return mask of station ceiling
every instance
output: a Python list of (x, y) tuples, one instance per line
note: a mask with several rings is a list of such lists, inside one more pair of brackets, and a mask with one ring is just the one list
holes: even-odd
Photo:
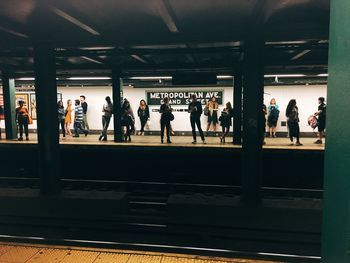
[(0, 5), (0, 67), (12, 69), (17, 72), (25, 74), (33, 70), (33, 45), (38, 42), (46, 41), (52, 43), (56, 49), (58, 71), (62, 73), (93, 73), (103, 74), (113, 67), (118, 67), (128, 74), (163, 74), (181, 71), (204, 71), (222, 73), (228, 73), (240, 66), (244, 58), (244, 40), (253, 35), (256, 28), (263, 33), (266, 45), (265, 56), (266, 71), (276, 73), (280, 72), (323, 73), (327, 71), (329, 16), (329, 0), (173, 0), (1, 0)]

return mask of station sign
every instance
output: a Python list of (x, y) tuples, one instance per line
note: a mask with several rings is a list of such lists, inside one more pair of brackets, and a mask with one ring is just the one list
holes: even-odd
[(201, 102), (204, 106), (207, 100), (210, 100), (214, 95), (219, 105), (223, 105), (223, 91), (171, 91), (167, 92), (151, 91), (146, 91), (147, 104), (151, 106), (158, 106), (162, 104), (165, 97), (169, 98), (169, 105), (183, 106), (188, 105), (192, 101), (191, 97), (194, 93), (197, 97), (197, 100)]

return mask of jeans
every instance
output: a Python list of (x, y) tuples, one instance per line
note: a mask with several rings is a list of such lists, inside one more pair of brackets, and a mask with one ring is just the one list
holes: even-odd
[(87, 119), (87, 114), (83, 114), (83, 119), (82, 128), (86, 130), (89, 130), (89, 127)]
[(144, 118), (140, 117), (141, 129), (141, 130), (139, 131), (144, 132), (144, 128), (146, 124), (148, 119), (146, 118)]
[(102, 123), (103, 129), (101, 135), (102, 136), (106, 139), (107, 139), (107, 131), (110, 123), (111, 117), (112, 116), (102, 116)]
[(82, 122), (74, 122), (74, 136), (79, 137), (79, 133), (82, 132), (86, 135), (88, 134), (88, 131), (82, 127)]
[(23, 138), (23, 130), (24, 128), (25, 135), (27, 139), (29, 137), (28, 124), (28, 118), (24, 117), (19, 117), (18, 120), (18, 125), (20, 134), (20, 138)]
[(61, 126), (63, 137), (65, 137), (65, 119), (60, 119), (62, 120), (58, 120), (58, 128)]
[(197, 117), (191, 116), (190, 119), (192, 130), (193, 140), (196, 141), (196, 124), (201, 138), (203, 142), (205, 140), (203, 132), (201, 126), (201, 122), (199, 117)]
[(164, 136), (164, 130), (166, 127), (167, 132), (166, 134), (167, 136), (167, 140), (170, 140), (170, 121), (166, 120), (161, 120), (161, 140), (163, 140)]

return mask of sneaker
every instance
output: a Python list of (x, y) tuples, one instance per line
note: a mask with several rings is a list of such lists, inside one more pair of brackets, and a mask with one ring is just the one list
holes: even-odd
[(73, 137), (77, 138), (81, 136), (77, 135), (73, 135), (72, 137)]
[(204, 140), (201, 141), (203, 142), (201, 143), (206, 144), (206, 141)]
[(29, 141), (29, 137), (26, 137), (26, 141)]
[(167, 140), (167, 143), (169, 144), (173, 143), (169, 140)]
[(192, 144), (196, 144), (197, 142), (198, 141), (193, 141)]
[(18, 140), (19, 141), (23, 141), (23, 137), (19, 137)]
[(296, 146), (301, 146), (304, 145), (299, 142), (296, 142)]
[(318, 140), (313, 143), (315, 144), (322, 144), (323, 143), (322, 140)]

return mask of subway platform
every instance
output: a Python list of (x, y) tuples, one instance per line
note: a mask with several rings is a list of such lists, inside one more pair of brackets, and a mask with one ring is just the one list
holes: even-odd
[(192, 255), (165, 253), (161, 253), (137, 251), (110, 249), (102, 249), (82, 247), (53, 246), (41, 245), (6, 243), (0, 243), (0, 262), (5, 263), (88, 263), (164, 263), (173, 263), (177, 262), (182, 263), (279, 263), (276, 261), (272, 261), (256, 260), (233, 258), (211, 257)]
[[(86, 136), (82, 135), (78, 138), (68, 136), (64, 138), (60, 136), (60, 144), (67, 145), (87, 145), (96, 146), (100, 145), (107, 146), (114, 146), (125, 147), (130, 146), (153, 147), (167, 147), (210, 148), (231, 148), (238, 149), (242, 147), (239, 145), (234, 145), (232, 142), (232, 137), (226, 137), (226, 143), (220, 143), (220, 136), (206, 137), (206, 144), (201, 143), (200, 137), (197, 137), (197, 144), (192, 144), (192, 136), (172, 136), (171, 139), (172, 143), (170, 144), (165, 143), (161, 144), (159, 136), (150, 135), (142, 136), (133, 135), (131, 142), (114, 143), (113, 139), (113, 135), (109, 135), (108, 141), (98, 141), (99, 135), (93, 134)], [(266, 145), (263, 146), (264, 149), (289, 150), (305, 150), (324, 151), (325, 143), (321, 144), (314, 144), (315, 138), (304, 137), (300, 139), (302, 146), (295, 146), (295, 141), (292, 146), (289, 139), (285, 137), (269, 138), (266, 138)], [(30, 134), (30, 141), (5, 140), (5, 139), (0, 140), (0, 143), (9, 144), (37, 144), (37, 134)]]

